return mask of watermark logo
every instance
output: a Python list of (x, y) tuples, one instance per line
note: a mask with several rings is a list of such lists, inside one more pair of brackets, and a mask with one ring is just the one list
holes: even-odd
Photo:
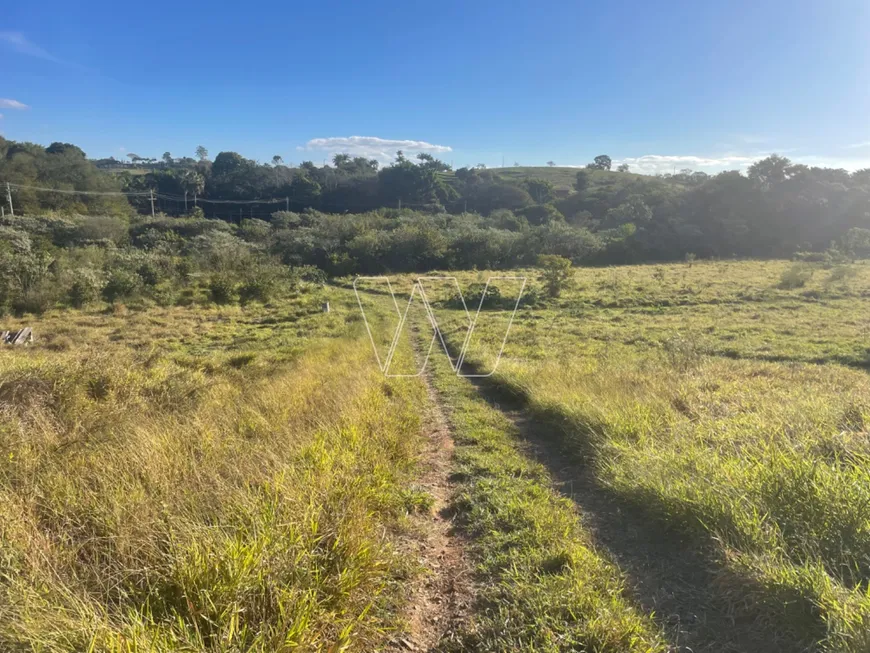
[[(489, 377), (496, 371), (506, 344), (509, 332), (524, 291), (527, 277), (513, 276), (494, 276), (487, 279), (474, 315), (470, 313), (456, 278), (452, 276), (428, 276), (418, 277), (413, 284), (404, 313), (401, 311), (389, 278), (384, 276), (358, 277), (354, 280), (353, 287), (378, 366), (387, 378), (405, 378), (418, 377), (424, 372), (435, 343), (439, 340), (454, 372), (460, 377), (473, 378)], [(512, 308), (492, 370), (485, 374), (469, 374), (462, 372), (462, 367), (483, 307), (489, 293), (491, 283), (499, 280), (521, 282), (518, 294)], [(414, 300), (420, 301), (425, 311), (426, 318), (433, 330), (433, 336), (422, 364), (418, 371), (412, 374), (398, 374), (390, 371), (399, 342), (404, 330), (409, 324), (408, 315)], [(378, 281), (385, 282), (398, 319), (398, 324), (392, 338), (385, 358), (382, 360), (362, 302), (358, 285), (362, 281)], [(468, 325), (459, 353), (455, 358), (451, 357), (447, 342), (437, 320), (433, 306), (426, 292), (425, 285), (439, 282), (450, 282), (455, 288), (455, 293), (462, 306), (460, 313), (464, 315)]]

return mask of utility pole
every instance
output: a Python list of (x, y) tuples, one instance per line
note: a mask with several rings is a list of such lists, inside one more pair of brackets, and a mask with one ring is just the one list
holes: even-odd
[(194, 194), (194, 207), (197, 208), (197, 195), (195, 191)]
[(185, 200), (184, 198), (185, 204), (185, 213), (189, 212), (188, 211), (188, 205), (187, 201), (188, 191), (185, 190)]
[(401, 210), (401, 198), (399, 198), (398, 201), (398, 209)]
[(6, 190), (7, 198), (10, 210), (10, 215), (14, 217), (14, 211), (11, 192), (11, 187), (8, 181), (6, 184)]
[(289, 212), (289, 197), (285, 197), (286, 211)]
[(154, 193), (152, 188), (150, 191), (150, 198), (151, 208), (152, 218), (156, 217), (155, 216), (154, 201)]

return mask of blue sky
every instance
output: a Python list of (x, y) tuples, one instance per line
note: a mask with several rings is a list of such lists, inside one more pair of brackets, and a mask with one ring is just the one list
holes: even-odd
[(321, 161), (339, 150), (389, 161), (396, 149), (430, 152), (458, 167), (471, 164), (582, 165), (603, 152), (644, 172), (670, 171), (674, 167), (711, 171), (740, 168), (773, 151), (805, 163), (851, 168), (870, 167), (870, 5), (856, 0), (661, 2), (514, 2), (479, 0), (428, 2), (209, 2), (89, 3), (7, 0), (0, 22), (0, 130), (6, 138), (46, 143), (58, 140), (79, 144), (90, 156), (160, 155), (191, 156), (200, 143), (213, 154), (230, 149), (265, 162), (278, 153), (288, 162)]

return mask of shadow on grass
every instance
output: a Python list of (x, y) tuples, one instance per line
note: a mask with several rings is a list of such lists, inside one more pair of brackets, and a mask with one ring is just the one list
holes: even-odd
[(776, 651), (791, 652), (816, 650), (816, 644), (826, 636), (826, 626), (810, 598), (783, 587), (765, 586), (727, 566), (722, 548), (700, 524), (667, 522), (663, 508), (654, 496), (628, 496), (613, 491), (596, 475), (598, 451), (594, 444), (595, 425), (578, 423), (563, 412), (537, 406), (524, 391), (497, 377), (469, 379), (488, 403), (512, 421), (529, 455), (546, 467), (563, 495), (571, 499), (579, 509), (582, 521), (598, 546), (626, 573), (629, 596), (647, 612), (652, 612), (676, 651)]

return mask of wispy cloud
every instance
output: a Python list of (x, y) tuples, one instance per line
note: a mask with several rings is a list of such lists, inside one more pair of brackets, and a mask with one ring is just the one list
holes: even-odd
[(317, 151), (331, 153), (345, 153), (350, 155), (376, 159), (383, 163), (393, 160), (398, 149), (411, 155), (422, 152), (431, 153), (443, 153), (453, 151), (450, 146), (434, 144), (423, 141), (411, 140), (387, 139), (371, 136), (352, 136), (348, 137), (339, 137), (317, 138), (309, 140), (304, 146), (296, 147), (301, 151)]
[(643, 174), (651, 174), (670, 173), (674, 171), (688, 168), (696, 171), (713, 172), (719, 172), (725, 170), (741, 170), (747, 168), (755, 161), (765, 157), (767, 155), (749, 154), (733, 154), (718, 156), (679, 155), (659, 155), (650, 154), (637, 157), (628, 157), (613, 161), (614, 167), (623, 164), (628, 164), (632, 172)]
[(28, 109), (29, 106), (16, 100), (12, 99), (8, 99), (0, 98), (0, 108), (22, 110)]
[(27, 39), (22, 33), (10, 31), (0, 31), (0, 42), (10, 49), (21, 54), (46, 60), (58, 63), (64, 63), (51, 54), (43, 48)]
[[(688, 169), (705, 172), (712, 174), (728, 170), (737, 170), (744, 171), (755, 162), (773, 154), (762, 152), (732, 153), (720, 155), (703, 156), (697, 155), (659, 155), (651, 154), (635, 157), (628, 157), (613, 160), (613, 166), (628, 164), (632, 172), (650, 175), (671, 173), (675, 170)], [(793, 163), (816, 167), (840, 168), (852, 171), (870, 167), (870, 158), (836, 157), (817, 155), (796, 155), (789, 157)]]
[(864, 141), (860, 142), (851, 144), (844, 146), (844, 149), (861, 149), (870, 148), (870, 141)]

